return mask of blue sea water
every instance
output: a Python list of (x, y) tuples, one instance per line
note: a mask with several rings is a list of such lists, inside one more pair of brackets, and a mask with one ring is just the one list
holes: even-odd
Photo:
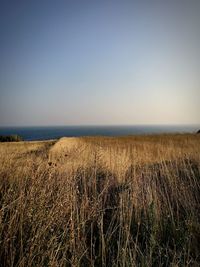
[(160, 125), (152, 126), (148, 125), (140, 126), (134, 125), (132, 126), (55, 126), (41, 127), (37, 126), (31, 127), (0, 127), (0, 135), (11, 135), (15, 134), (20, 135), (23, 139), (28, 141), (33, 140), (41, 140), (56, 139), (64, 136), (68, 137), (87, 136), (98, 136), (96, 135), (105, 136), (117, 136), (132, 135), (147, 134), (170, 133), (192, 133), (196, 132), (200, 127), (196, 125), (179, 125), (175, 126), (165, 125)]

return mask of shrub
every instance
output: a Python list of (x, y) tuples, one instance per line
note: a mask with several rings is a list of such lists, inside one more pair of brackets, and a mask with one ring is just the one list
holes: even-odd
[(23, 138), (21, 136), (17, 135), (1, 135), (0, 138), (0, 142), (16, 142), (23, 141)]

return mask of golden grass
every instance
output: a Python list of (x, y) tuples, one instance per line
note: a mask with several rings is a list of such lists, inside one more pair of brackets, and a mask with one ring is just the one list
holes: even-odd
[(200, 262), (199, 246), (200, 230), (199, 210), (200, 192), (200, 136), (189, 134), (180, 135), (166, 135), (122, 137), (97, 137), (63, 138), (57, 141), (6, 143), (0, 143), (0, 266), (199, 266)]

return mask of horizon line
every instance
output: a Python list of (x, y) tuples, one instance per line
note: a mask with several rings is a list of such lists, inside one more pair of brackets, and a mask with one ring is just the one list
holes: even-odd
[(7, 125), (1, 126), (0, 124), (0, 128), (23, 128), (40, 127), (77, 127), (116, 127), (123, 126), (127, 127), (136, 126), (196, 126), (200, 125), (200, 123), (176, 123), (178, 124), (172, 123), (173, 124), (167, 123), (160, 124), (156, 123), (154, 124), (146, 123), (148, 124), (69, 124), (63, 125), (65, 124), (53, 125)]

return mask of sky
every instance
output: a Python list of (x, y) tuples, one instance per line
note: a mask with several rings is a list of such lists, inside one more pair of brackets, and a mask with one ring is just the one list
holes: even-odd
[(200, 124), (200, 4), (200, 0), (170, 0), (166, 1), (146, 0), (90, 0), (17, 0), (0, 0), (0, 126), (95, 125), (176, 124)]

